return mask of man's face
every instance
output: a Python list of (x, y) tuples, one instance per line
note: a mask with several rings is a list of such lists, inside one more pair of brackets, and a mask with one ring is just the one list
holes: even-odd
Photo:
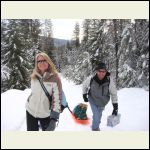
[(105, 76), (107, 71), (104, 69), (100, 69), (96, 71), (98, 77), (101, 81)]

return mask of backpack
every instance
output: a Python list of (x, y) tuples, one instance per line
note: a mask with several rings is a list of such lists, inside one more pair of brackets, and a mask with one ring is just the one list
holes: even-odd
[(62, 113), (64, 109), (67, 108), (68, 104), (67, 100), (66, 102), (66, 97), (64, 91), (62, 89), (62, 96), (61, 107)]

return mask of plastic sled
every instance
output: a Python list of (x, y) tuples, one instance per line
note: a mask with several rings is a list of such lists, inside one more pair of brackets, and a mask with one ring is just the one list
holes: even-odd
[(71, 114), (72, 117), (75, 122), (75, 123), (80, 124), (86, 125), (90, 124), (90, 120), (87, 116), (87, 119), (82, 120), (75, 117), (74, 114)]

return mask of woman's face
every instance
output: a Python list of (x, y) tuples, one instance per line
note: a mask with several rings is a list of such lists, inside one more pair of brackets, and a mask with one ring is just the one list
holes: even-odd
[(48, 61), (47, 63), (46, 58), (45, 60), (43, 56), (38, 56), (37, 60), (37, 64), (38, 68), (41, 72), (45, 72), (48, 68)]

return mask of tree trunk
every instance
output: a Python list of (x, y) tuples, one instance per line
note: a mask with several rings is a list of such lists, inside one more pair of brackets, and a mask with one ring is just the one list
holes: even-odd
[(116, 87), (118, 87), (118, 66), (119, 62), (118, 57), (118, 47), (119, 49), (118, 42), (117, 29), (117, 20), (115, 19), (113, 19), (114, 29), (114, 36), (115, 48), (115, 52), (116, 66)]

